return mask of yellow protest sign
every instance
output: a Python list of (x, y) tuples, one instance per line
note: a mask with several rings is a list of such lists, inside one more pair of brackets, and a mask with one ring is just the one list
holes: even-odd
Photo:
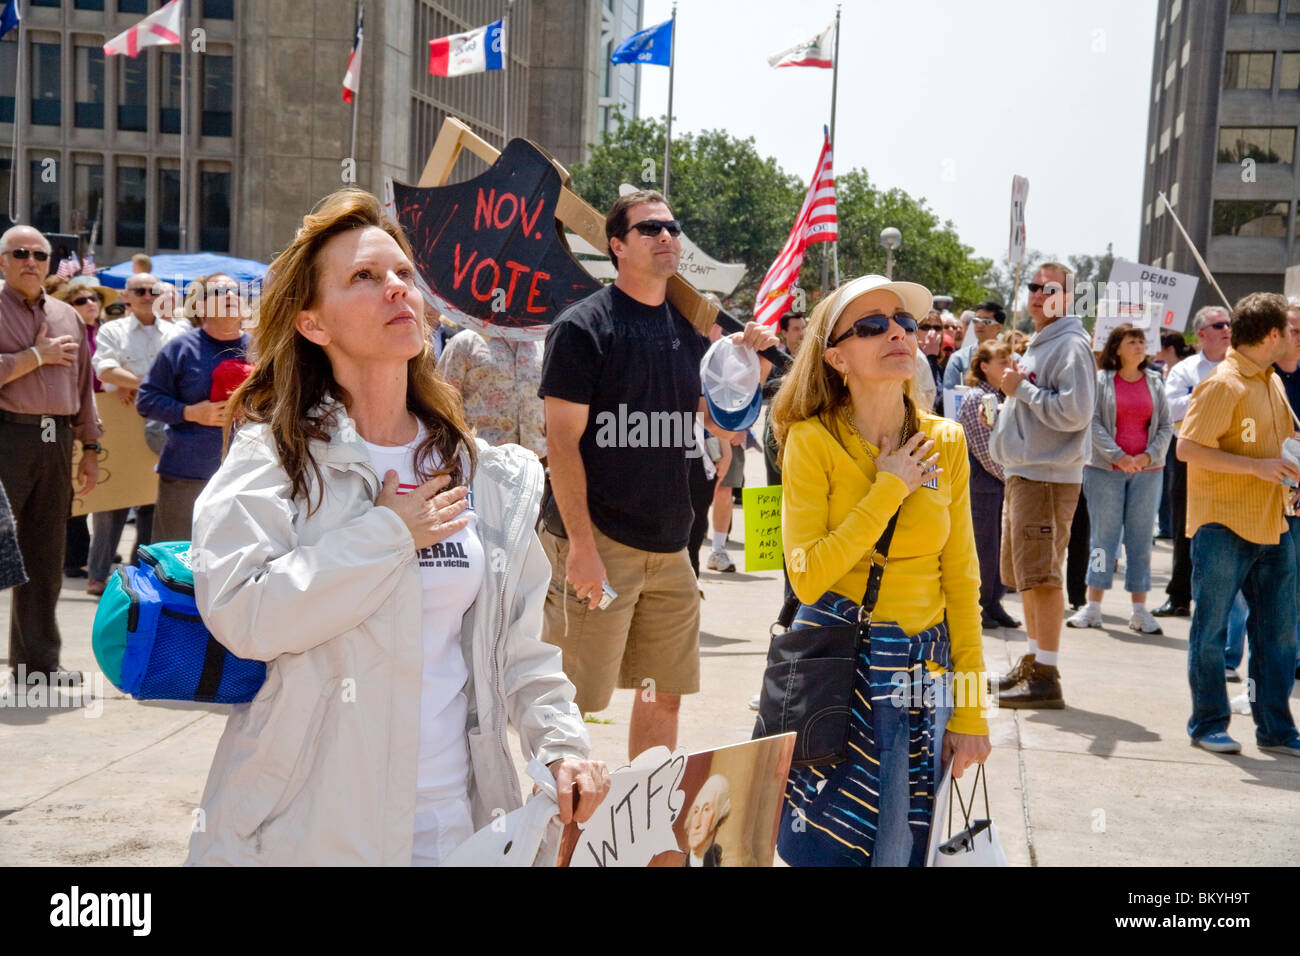
[(781, 503), (782, 489), (780, 485), (754, 488), (743, 488), (744, 541), (745, 547), (745, 571), (775, 570), (783, 568), (783, 558), (781, 524)]

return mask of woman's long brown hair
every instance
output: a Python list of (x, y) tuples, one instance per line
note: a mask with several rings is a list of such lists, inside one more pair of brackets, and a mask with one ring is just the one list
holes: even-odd
[[(310, 450), (310, 440), (331, 441), (328, 416), (313, 413), (327, 395), (349, 407), (352, 399), (334, 377), (330, 362), (322, 348), (303, 337), (295, 328), (299, 313), (315, 305), (321, 284), (321, 253), (331, 238), (356, 228), (377, 227), (388, 233), (413, 263), (415, 258), (402, 229), (383, 215), (382, 206), (374, 196), (357, 188), (344, 188), (326, 197), (306, 216), (292, 243), (271, 264), (264, 287), (255, 338), (257, 359), (254, 371), (231, 397), (228, 406), (236, 423), (255, 422), (268, 424), (295, 497), (307, 500), (309, 512), (315, 507), (309, 499), (309, 469), (321, 486), (321, 471)], [(422, 482), (441, 474), (452, 474), (452, 485), (470, 481), (477, 459), (475, 442), (463, 415), (461, 397), (454, 387), (437, 377), (433, 351), (426, 333), (421, 353), (409, 360), (407, 368), (407, 408), (424, 423), (428, 435), (415, 451), (416, 472)], [(469, 460), (469, 475), (462, 475), (461, 450)], [(434, 453), (444, 464), (435, 469)]]

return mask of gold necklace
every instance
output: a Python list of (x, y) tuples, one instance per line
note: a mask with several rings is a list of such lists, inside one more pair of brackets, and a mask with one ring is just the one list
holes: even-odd
[[(876, 456), (873, 452), (856, 425), (851, 413), (851, 405), (845, 405), (842, 409), (842, 415), (847, 425), (857, 438), (863, 450), (872, 461), (876, 462)], [(914, 432), (912, 418), (912, 406), (905, 402), (905, 411), (904, 422), (900, 431), (899, 442), (894, 451), (902, 447)]]

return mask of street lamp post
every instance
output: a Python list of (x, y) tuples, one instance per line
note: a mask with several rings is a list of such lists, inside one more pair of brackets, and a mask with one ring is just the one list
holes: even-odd
[(892, 273), (894, 261), (894, 251), (901, 246), (902, 235), (900, 230), (894, 227), (886, 227), (880, 234), (881, 243), (887, 251), (887, 261), (885, 273), (887, 278), (892, 279)]

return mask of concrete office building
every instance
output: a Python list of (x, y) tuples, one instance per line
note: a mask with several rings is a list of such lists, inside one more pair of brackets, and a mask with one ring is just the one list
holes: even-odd
[[(16, 218), (49, 232), (79, 233), (85, 243), (102, 197), (103, 218), (95, 252), (100, 265), (121, 261), (136, 252), (218, 251), (268, 262), (286, 243), (312, 204), (348, 179), (379, 194), (385, 175), (415, 183), (444, 118), (454, 114), (499, 147), (504, 135), (529, 137), (569, 164), (579, 161), (618, 108), (636, 116), (637, 68), (607, 65), (612, 47), (641, 26), (642, 0), (515, 0), (510, 6), (507, 71), (448, 78), (428, 73), (428, 40), (491, 23), (505, 13), (505, 0), (370, 0), (366, 4), (361, 88), (357, 101), (356, 156), (348, 157), (353, 112), (341, 98), (341, 84), (353, 38), (355, 6), (343, 0), (186, 0), (188, 230), (181, 234), (181, 55), (177, 46), (147, 48), (136, 58), (103, 56), (102, 43), (161, 7), (165, 0), (26, 0), (21, 31), (11, 31), (0, 44), (0, 198)], [(482, 167), (466, 156), (453, 179), (467, 178)], [(14, 162), (15, 118), (19, 154)]]
[[(1231, 302), (1251, 291), (1283, 291), (1285, 269), (1300, 262), (1295, 205), (1300, 197), (1300, 168), (1296, 166), (1297, 128), (1300, 124), (1300, 0), (1160, 0), (1153, 67), (1139, 259), (1145, 263), (1199, 276), (1200, 269), (1157, 196), (1163, 190)], [(1198, 288), (1196, 306), (1220, 301), (1203, 278)]]

